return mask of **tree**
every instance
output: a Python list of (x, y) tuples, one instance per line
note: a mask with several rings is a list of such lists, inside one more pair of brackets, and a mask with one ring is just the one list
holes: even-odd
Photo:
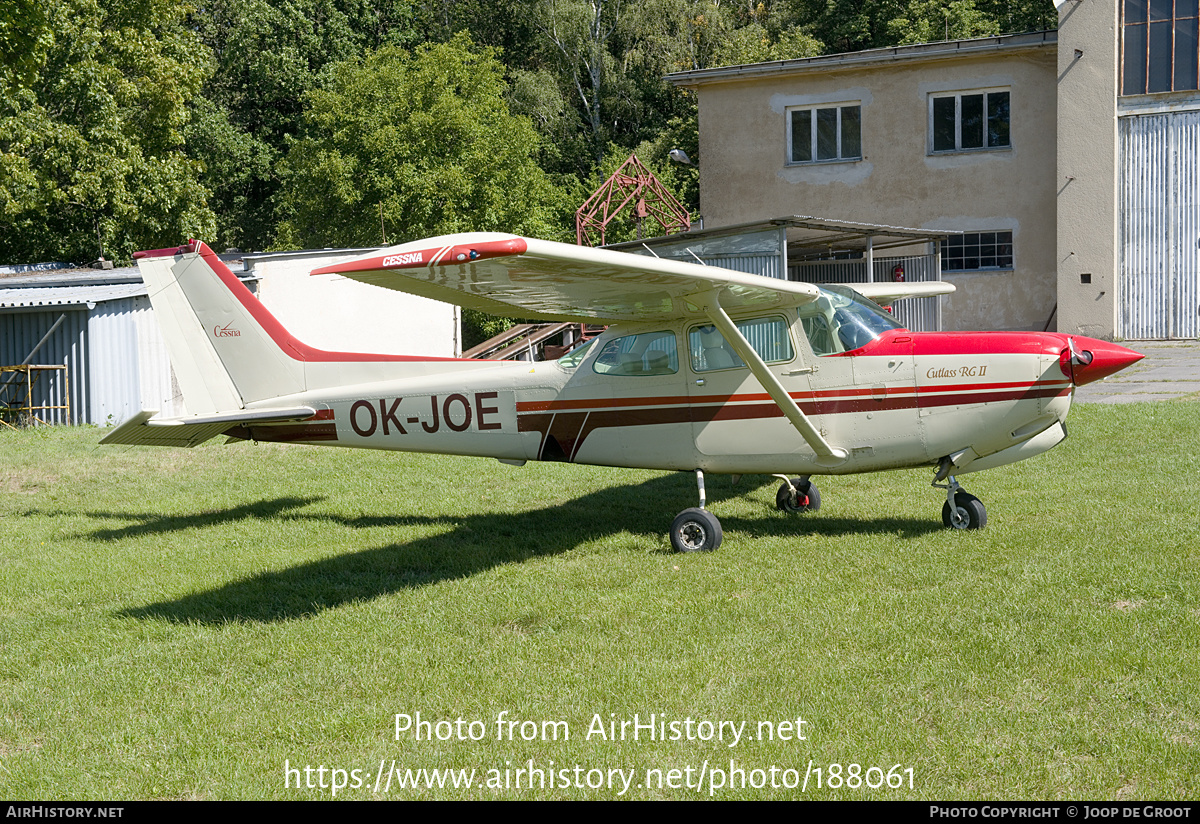
[(294, 143), (280, 169), (284, 179), (279, 245), (293, 247), (374, 245), (401, 242), (438, 234), (474, 230), (501, 230), (542, 237), (566, 238), (568, 204), (534, 160), (539, 140), (530, 120), (510, 114), (506, 101), (503, 68), (490, 49), (476, 50), (462, 34), (447, 43), (420, 46), (413, 52), (387, 46), (362, 60), (353, 60), (334, 66), (329, 88), (311, 91), (304, 119), (307, 135)]
[(204, 183), (212, 192), (218, 223), (214, 245), (254, 249), (266, 248), (274, 237), (279, 179), (275, 167), (300, 129), (305, 95), (328, 82), (331, 66), (386, 44), (405, 45), (415, 41), (413, 0), (207, 0), (202, 9), (192, 14), (191, 23), (214, 57), (216, 69), (204, 87), (205, 100), (187, 131), (187, 150), (205, 165)]
[(51, 38), (43, 6), (39, 0), (5, 0), (0, 6), (0, 85), (10, 85), (20, 81), (28, 83), (32, 80)]
[(45, 0), (39, 10), (45, 23), (34, 58), (0, 87), (0, 258), (15, 261), (128, 257), (135, 249), (168, 245), (212, 230), (213, 216), (205, 204), (206, 193), (198, 181), (201, 167), (184, 153), (182, 132), (189, 119), (188, 105), (211, 68), (208, 55), (192, 33), (182, 27), (182, 11), (174, 0), (146, 0), (137, 4), (112, 0)]
[(609, 75), (613, 74), (615, 61), (608, 45), (620, 22), (621, 0), (547, 0), (535, 8), (537, 26), (550, 43), (562, 74), (567, 78), (584, 111), (591, 134), (595, 161), (598, 165), (603, 162), (607, 137), (604, 107), (604, 88)]
[(1052, 0), (953, 0), (947, 3), (937, 3), (930, 0), (777, 0), (778, 18), (794, 25), (803, 25), (809, 33), (835, 53), (919, 42), (971, 37), (997, 33), (1009, 33), (1056, 27), (1058, 18)]
[(910, 0), (899, 16), (887, 22), (889, 37), (897, 44), (909, 44), (993, 35), (999, 33), (999, 22), (976, 7), (974, 0), (956, 0), (946, 3), (941, 0)]

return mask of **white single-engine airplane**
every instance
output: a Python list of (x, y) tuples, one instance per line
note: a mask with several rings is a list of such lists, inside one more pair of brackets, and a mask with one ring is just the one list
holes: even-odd
[(612, 324), (597, 339), (553, 362), (503, 362), (322, 351), (294, 339), (203, 242), (137, 255), (190, 415), (168, 420), (143, 411), (106, 436), (101, 443), (193, 446), (220, 434), (245, 439), (492, 457), (517, 466), (530, 460), (695, 471), (700, 505), (680, 512), (669, 533), (676, 551), (713, 551), (722, 541), (720, 522), (705, 507), (704, 473), (765, 473), (782, 478), (776, 506), (791, 513), (816, 511), (821, 497), (810, 477), (931, 466), (934, 486), (946, 489), (943, 523), (957, 529), (980, 529), (987, 521), (983, 504), (960, 487), (955, 475), (997, 467), (1045, 452), (1063, 440), (1074, 388), (1110, 375), (1143, 357), (1115, 343), (1048, 332), (913, 333), (875, 303), (950, 293), (948, 283), (874, 283), (835, 287), (779, 280), (708, 266), (492, 233), (468, 233), (406, 243), (316, 270), (505, 316)]

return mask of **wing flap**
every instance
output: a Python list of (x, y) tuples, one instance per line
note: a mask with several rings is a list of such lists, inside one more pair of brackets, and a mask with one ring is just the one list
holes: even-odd
[(352, 260), (313, 270), (314, 275), (337, 274), (371, 284), (428, 297), (495, 314), (559, 321), (652, 321), (701, 316), (699, 295), (715, 288), (722, 291), (722, 305), (730, 311), (796, 306), (815, 300), (819, 291), (812, 284), (779, 280), (716, 267), (494, 233), (469, 233), (422, 240), (372, 252)]
[(156, 410), (142, 411), (105, 436), (99, 443), (106, 444), (194, 447), (235, 427), (242, 425), (300, 421), (312, 418), (317, 411), (310, 407), (291, 407), (286, 408), (247, 410), (232, 412), (193, 416), (183, 418), (155, 419)]

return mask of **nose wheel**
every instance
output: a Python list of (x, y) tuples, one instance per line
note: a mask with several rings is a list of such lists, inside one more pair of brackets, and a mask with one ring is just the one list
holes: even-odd
[[(939, 484), (936, 476), (932, 486), (947, 489), (947, 499), (943, 506), (942, 517), (944, 526), (955, 529), (964, 530), (982, 529), (987, 523), (986, 509), (979, 499), (963, 490), (954, 476), (946, 474), (948, 484)], [(940, 477), (943, 471), (939, 470)]]
[(943, 523), (946, 527), (965, 530), (970, 529), (982, 529), (986, 524), (987, 520), (986, 509), (979, 499), (970, 494), (960, 490), (954, 497), (953, 507), (948, 499), (943, 506), (942, 517)]

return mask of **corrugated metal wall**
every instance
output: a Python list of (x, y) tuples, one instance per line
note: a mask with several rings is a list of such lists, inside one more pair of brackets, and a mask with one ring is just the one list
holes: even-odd
[(34, 385), (32, 395), (33, 404), (62, 405), (66, 394), (64, 383), (69, 385), (70, 405), (70, 420), (60, 409), (49, 412), (49, 422), (78, 424), (87, 420), (89, 395), (86, 377), (88, 355), (87, 312), (80, 308), (25, 312), (0, 312), (0, 365), (19, 365), (63, 314), (67, 317), (33, 358), (32, 363), (50, 365), (64, 364), (68, 367), (66, 379), (58, 372), (43, 374)]
[(138, 340), (136, 327), (132, 321), (133, 298), (100, 302), (89, 312), (88, 325), (90, 345), (88, 354), (89, 380), (92, 386), (88, 422), (99, 425), (116, 425), (140, 411), (140, 383), (138, 371)]
[[(789, 265), (789, 274), (792, 279), (816, 283), (867, 283), (865, 258), (845, 260), (833, 260), (803, 261)], [(936, 254), (898, 257), (876, 257), (874, 261), (874, 282), (891, 282), (893, 268), (897, 265), (904, 266), (906, 282), (940, 281)], [(940, 327), (939, 298), (921, 298), (899, 301), (894, 305), (893, 312), (898, 321), (911, 331), (937, 331)]]
[(1121, 258), (1119, 336), (1128, 339), (1200, 338), (1200, 111), (1121, 117), (1119, 123), (1122, 174), (1120, 202), (1121, 214)]
[[(700, 256), (707, 264), (736, 271), (780, 279), (783, 278), (781, 256), (777, 253), (765, 254), (723, 255)], [(676, 259), (686, 261), (690, 259), (681, 256)]]
[[(0, 313), (0, 365), (19, 365), (58, 319), (65, 314), (65, 320), (32, 359), (35, 364), (67, 364), (71, 408), (69, 421), (60, 410), (49, 413), (50, 423), (117, 425), (143, 409), (158, 409), (163, 416), (184, 415), (183, 401), (174, 385), (166, 349), (146, 296), (102, 301), (89, 310), (80, 306), (46, 311), (10, 311)], [(59, 373), (43, 373), (34, 386), (33, 404), (62, 405), (64, 377)]]

